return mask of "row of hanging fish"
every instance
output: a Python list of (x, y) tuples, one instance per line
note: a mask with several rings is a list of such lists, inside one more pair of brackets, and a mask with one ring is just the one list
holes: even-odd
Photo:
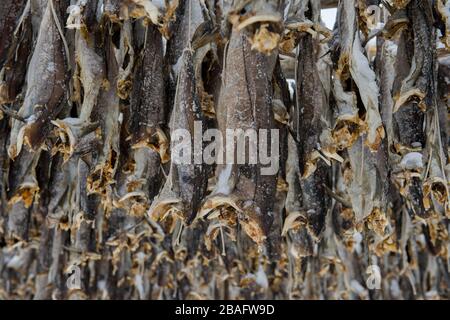
[[(157, 0), (2, 0), (0, 10), (0, 299), (450, 299), (450, 195), (449, 190), (450, 0)], [(227, 130), (276, 132), (277, 171), (266, 173), (262, 161), (193, 161), (184, 164), (176, 161), (179, 131), (184, 132), (183, 142), (193, 147), (188, 156), (194, 160), (209, 148), (204, 140), (196, 140), (195, 134), (205, 135), (211, 129), (225, 137), (223, 143), (234, 142)], [(323, 7), (338, 6), (335, 27), (328, 29), (321, 16)], [(214, 158), (226, 158), (228, 149), (214, 149)], [(240, 151), (233, 147), (234, 160)]]

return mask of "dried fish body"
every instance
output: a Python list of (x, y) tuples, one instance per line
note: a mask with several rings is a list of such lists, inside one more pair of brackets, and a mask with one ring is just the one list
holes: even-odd
[(432, 81), (436, 62), (435, 63), (434, 45), (436, 37), (435, 29), (431, 27), (433, 18), (432, 7), (430, 3), (424, 3), (416, 1), (411, 1), (407, 8), (407, 14), (411, 21), (410, 26), (412, 34), (414, 38), (414, 53), (412, 60), (411, 68), (408, 75), (402, 82), (401, 88), (394, 107), (394, 112), (398, 111), (407, 101), (417, 101), (417, 106), (422, 112), (431, 106), (431, 96), (433, 93), (434, 82)]
[[(347, 149), (348, 162), (343, 175), (347, 192), (346, 192), (352, 207), (345, 210), (353, 210), (355, 223), (360, 224), (372, 215), (380, 214), (384, 216), (384, 207), (386, 176), (387, 172), (384, 168), (387, 154), (383, 142), (385, 131), (379, 109), (379, 89), (376, 81), (376, 74), (370, 67), (368, 60), (363, 51), (356, 21), (356, 12), (354, 4), (342, 3), (339, 7), (338, 20), (340, 21), (339, 38), (340, 42), (338, 50), (339, 55), (333, 86), (337, 109), (337, 116), (333, 136), (340, 149)], [(365, 118), (361, 119), (361, 107), (364, 107)]]
[[(22, 15), (18, 22), (10, 25), (7, 22), (0, 24), (13, 30), (4, 31), (0, 30), (3, 36), (8, 35), (12, 37), (10, 42), (7, 38), (5, 41), (0, 40), (2, 43), (9, 44), (6, 52), (0, 54), (2, 62), (0, 64), (0, 102), (1, 104), (13, 102), (21, 91), (26, 75), (26, 67), (31, 50), (32, 44), (32, 30), (30, 10), (29, 5), (24, 6), (26, 2), (23, 2), (23, 5), (16, 9), (22, 11), (16, 13), (14, 9), (10, 12)], [(21, 4), (20, 0), (17, 4)]]
[[(98, 44), (95, 39), (95, 33), (90, 33), (87, 29), (86, 20), (90, 13), (89, 11), (90, 7), (85, 7), (83, 16), (80, 20), (80, 25), (75, 34), (75, 61), (77, 70), (76, 73), (79, 77), (79, 90), (83, 92), (82, 98), (80, 93), (79, 102), (81, 105), (78, 117), (74, 118), (59, 119), (52, 122), (55, 125), (56, 135), (61, 137), (61, 142), (57, 147), (58, 151), (62, 152), (65, 156), (66, 160), (76, 153), (82, 151), (82, 147), (85, 142), (91, 138), (87, 137), (98, 127), (98, 123), (91, 123), (91, 117), (92, 111), (98, 102), (100, 92), (104, 83), (105, 74), (103, 57), (98, 54)], [(92, 24), (90, 28), (96, 28)], [(78, 85), (74, 84), (75, 88)]]
[(341, 2), (338, 10), (339, 32), (339, 55), (335, 77), (342, 83), (340, 84), (335, 84), (335, 93), (337, 101), (342, 101), (343, 106), (347, 106), (352, 109), (348, 116), (340, 115), (339, 121), (344, 121), (343, 125), (336, 124), (338, 130), (341, 126), (346, 127), (346, 122), (350, 122), (357, 126), (361, 126), (361, 120), (357, 115), (354, 107), (356, 96), (351, 92), (346, 93), (344, 85), (347, 80), (352, 79), (357, 87), (366, 112), (364, 124), (358, 131), (367, 131), (366, 144), (372, 151), (376, 151), (385, 135), (384, 129), (378, 107), (379, 103), (379, 90), (376, 80), (376, 75), (370, 67), (367, 57), (363, 53), (360, 37), (357, 26), (357, 18), (354, 0), (353, 1)]
[(62, 109), (67, 77), (66, 72), (66, 58), (62, 35), (60, 28), (60, 17), (57, 10), (61, 9), (52, 3), (54, 1), (49, 1), (42, 21), (35, 49), (30, 62), (32, 72), (28, 72), (27, 79), (27, 89), (24, 102), (18, 113), (28, 120), (25, 124), (17, 120), (13, 121), (13, 125), (11, 133), (10, 144), (8, 152), (10, 157), (13, 159), (21, 152), (23, 144), (27, 145), (32, 151), (39, 149), (50, 131), (50, 121), (56, 117)]
[(163, 49), (162, 36), (155, 26), (151, 25), (146, 28), (145, 35), (145, 40), (141, 55), (135, 67), (135, 77), (136, 85), (133, 89), (131, 106), (132, 110), (131, 128), (129, 129), (133, 132), (132, 141), (133, 149), (144, 148), (148, 148), (152, 149), (160, 154), (161, 160), (164, 164), (169, 160), (168, 149), (168, 140), (164, 132), (161, 127), (164, 123), (165, 117), (165, 92), (163, 68)]
[(121, 32), (114, 29), (114, 25), (111, 21), (106, 22), (107, 29), (104, 41), (105, 52), (106, 80), (99, 94), (97, 106), (91, 116), (91, 121), (99, 123), (100, 127), (95, 133), (102, 143), (94, 160), (93, 171), (88, 179), (88, 191), (104, 195), (104, 200), (107, 204), (109, 199), (111, 199), (110, 189), (117, 167), (120, 154), (119, 145), (119, 134), (120, 132), (119, 123), (121, 119), (119, 108), (119, 97), (117, 93), (117, 80), (119, 72), (119, 63), (116, 58), (115, 51), (116, 49), (112, 40), (114, 32)]
[[(269, 87), (270, 81), (274, 68), (276, 55), (266, 56), (251, 49), (251, 45), (245, 36), (236, 30), (232, 33), (227, 52), (224, 85), (221, 92), (218, 109), (218, 118), (224, 111), (225, 123), (219, 123), (219, 129), (225, 134), (226, 130), (268, 129), (274, 128), (274, 117), (270, 107), (272, 93)], [(268, 198), (274, 195), (276, 190), (276, 175), (261, 175), (261, 165), (244, 164), (242, 165), (236, 164), (236, 153), (234, 149), (234, 164), (228, 163), (218, 170), (216, 187), (211, 196), (205, 202), (200, 216), (206, 215), (212, 211), (219, 211), (221, 207), (233, 211), (248, 236), (261, 246), (273, 221), (272, 204), (267, 202)]]
[(288, 189), (285, 206), (287, 215), (284, 221), (282, 236), (288, 235), (292, 239), (289, 243), (289, 254), (295, 259), (299, 259), (313, 254), (314, 241), (307, 228), (308, 223), (306, 213), (303, 207), (303, 196), (300, 179), (300, 169), (297, 161), (298, 155), (297, 145), (292, 137), (288, 137), (288, 152), (289, 154), (287, 164), (286, 181), (288, 185)]
[[(398, 46), (396, 70), (397, 77), (394, 83), (394, 90), (396, 99), (394, 109), (394, 130), (396, 130), (395, 149), (401, 158), (400, 165), (404, 167), (395, 177), (396, 183), (399, 187), (401, 194), (405, 196), (411, 211), (422, 217), (427, 217), (429, 213), (425, 207), (422, 182), (425, 164), (428, 162), (423, 151), (425, 146), (431, 146), (422, 130), (416, 129), (426, 127), (424, 111), (431, 108), (434, 104), (430, 98), (436, 90), (434, 86), (436, 58), (431, 47), (435, 40), (434, 31), (428, 27), (431, 16), (431, 6), (411, 1), (406, 8), (408, 17), (410, 19), (409, 30), (402, 31)], [(413, 53), (406, 55), (409, 59), (400, 58), (404, 52), (409, 52)], [(409, 40), (414, 38), (412, 50)]]
[[(397, 179), (394, 174), (394, 181), (399, 187), (400, 194), (406, 197), (406, 202), (413, 212), (424, 215), (425, 211), (423, 205), (423, 198), (421, 186), (421, 178), (419, 174), (423, 171), (423, 156), (420, 152), (424, 143), (424, 136), (422, 130), (412, 130), (412, 127), (417, 128), (422, 128), (424, 119), (422, 114), (412, 102), (407, 105), (405, 105), (393, 115), (393, 123), (395, 135), (393, 137), (394, 146), (397, 140), (399, 145), (405, 145), (403, 153), (407, 155), (411, 153), (410, 158), (418, 159), (408, 166), (411, 173), (407, 174), (400, 174)], [(405, 69), (409, 67), (404, 65), (405, 58), (398, 58), (396, 65), (396, 81), (393, 88), (394, 91), (397, 80), (405, 75)], [(402, 56), (407, 49), (406, 47), (408, 31), (404, 31), (400, 38), (398, 48), (398, 57)], [(413, 145), (419, 147), (414, 150)], [(405, 165), (408, 162), (404, 161)]]
[(441, 40), (448, 50), (450, 49), (450, 1), (446, 0), (439, 0), (441, 1), (436, 1), (435, 4), (437, 10), (441, 17), (443, 24), (444, 24), (441, 29), (442, 36), (442, 40)]
[[(201, 201), (206, 191), (207, 178), (204, 174), (204, 164), (198, 164), (198, 156), (194, 140), (195, 135), (194, 129), (197, 125), (202, 123), (203, 116), (197, 92), (195, 76), (191, 51), (187, 49), (183, 53), (182, 60), (182, 70), (179, 76), (173, 110), (170, 125), (172, 136), (177, 130), (182, 129), (186, 133), (186, 137), (177, 136), (178, 139), (182, 138), (183, 142), (172, 140), (171, 145), (172, 149), (178, 145), (178, 152), (182, 152), (182, 157), (187, 160), (187, 164), (180, 161), (180, 154), (176, 155), (172, 154), (172, 160), (169, 175), (161, 192), (150, 208), (149, 213), (152, 218), (163, 219), (168, 215), (174, 215), (184, 223), (190, 224), (194, 218), (201, 203)], [(179, 149), (181, 144), (183, 150)]]
[[(8, 209), (11, 213), (8, 218), (8, 225), (7, 229), (10, 238), (27, 239), (28, 235), (29, 213), (29, 209), (32, 205), (39, 191), (39, 187), (35, 171), (39, 157), (39, 153), (35, 154), (27, 151), (25, 151), (15, 160), (19, 160), (19, 162), (13, 162), (8, 173)], [(11, 210), (15, 207), (16, 210)]]
[(204, 5), (205, 5), (204, 1), (196, 0), (189, 1), (183, 0), (178, 0), (175, 15), (175, 22), (170, 25), (169, 32), (170, 34), (168, 44), (167, 42), (166, 58), (169, 64), (175, 68), (175, 74), (178, 74), (181, 70), (180, 68), (182, 64), (182, 58), (184, 50), (189, 47), (196, 31), (205, 20), (203, 15)]
[(2, 69), (7, 57), (9, 49), (12, 45), (14, 40), (14, 32), (16, 29), (18, 17), (20, 17), (25, 8), (27, 4), (27, 0), (21, 0), (17, 1), (11, 0), (3, 1), (0, 5), (0, 46), (0, 69)]

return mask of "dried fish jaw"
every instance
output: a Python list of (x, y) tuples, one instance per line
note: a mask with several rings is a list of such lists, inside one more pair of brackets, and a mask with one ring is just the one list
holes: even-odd
[[(51, 123), (56, 127), (54, 130), (54, 135), (59, 138), (59, 142), (53, 146), (52, 153), (61, 152), (64, 156), (64, 161), (67, 162), (72, 155), (78, 150), (80, 145), (83, 141), (83, 138), (86, 138), (88, 134), (95, 131), (97, 124), (91, 123), (82, 120), (78, 118), (67, 118), (63, 120), (52, 120)], [(96, 135), (99, 139), (100, 142), (101, 138)]]
[[(106, 0), (103, 6), (103, 15), (110, 21), (114, 23), (120, 23), (130, 19), (130, 11), (132, 12), (136, 10), (135, 14), (139, 14), (146, 15), (145, 9), (141, 7), (138, 9), (136, 3), (132, 0), (128, 0), (124, 1), (120, 0)], [(143, 2), (146, 0), (142, 1)]]
[(424, 101), (426, 94), (419, 89), (418, 88), (414, 88), (406, 92), (402, 93), (402, 95), (396, 98), (396, 100), (393, 112), (397, 112), (400, 108), (408, 102), (412, 101), (416, 103), (415, 105), (423, 112), (425, 112), (427, 108), (425, 104), (424, 105)]
[(134, 191), (126, 194), (116, 202), (117, 201), (113, 201), (114, 206), (119, 209), (125, 209), (130, 216), (135, 217), (143, 217), (149, 208), (149, 202), (147, 197), (145, 193), (141, 191)]
[(399, 249), (397, 245), (397, 241), (395, 239), (395, 235), (393, 234), (391, 235), (385, 236), (382, 240), (378, 241), (371, 245), (370, 246), (370, 250), (376, 254), (377, 256), (381, 257), (386, 254), (391, 253), (398, 253)]
[(115, 183), (114, 177), (117, 167), (117, 161), (116, 156), (113, 150), (109, 155), (110, 158), (104, 163), (96, 166), (93, 171), (89, 176), (87, 180), (87, 188), (89, 193), (92, 194), (96, 193), (101, 195), (105, 195), (105, 193), (108, 189), (108, 185), (109, 186)]
[(386, 235), (385, 234), (386, 229), (389, 225), (386, 214), (379, 209), (381, 208), (375, 207), (372, 211), (372, 213), (368, 216), (366, 221), (368, 229), (374, 231), (377, 235), (382, 237)]
[(389, 0), (390, 5), (397, 9), (403, 9), (407, 7), (407, 5), (412, 1), (410, 0)]
[(152, 150), (144, 148), (134, 150), (134, 157), (135, 166), (132, 175), (127, 178), (126, 183), (126, 188), (127, 192), (133, 192), (140, 191), (144, 192), (150, 201), (159, 191), (160, 185), (160, 158), (158, 154)]
[(423, 184), (423, 202), (425, 210), (429, 211), (432, 207), (436, 211), (448, 216), (450, 215), (450, 206), (448, 185), (447, 180), (439, 177), (433, 177), (425, 180)]
[(263, 217), (261, 210), (255, 203), (249, 204), (244, 203), (242, 211), (242, 214), (238, 214), (239, 222), (246, 234), (260, 247), (262, 246), (267, 237), (268, 232), (267, 227), (263, 222)]
[(290, 212), (288, 216), (286, 218), (284, 222), (282, 233), (282, 236), (286, 236), (290, 230), (298, 231), (300, 228), (306, 226), (307, 220), (307, 219), (304, 212)]
[(173, 24), (176, 19), (177, 15), (177, 11), (179, 4), (179, 0), (173, 0), (168, 3), (165, 9), (165, 11), (162, 18), (162, 25), (160, 29), (162, 35), (167, 39), (169, 39), (171, 35)]
[(282, 54), (289, 55), (293, 52), (295, 48), (298, 44), (300, 38), (300, 34), (296, 32), (290, 32), (287, 30), (285, 30), (280, 40), (279, 41), (279, 49)]
[(148, 148), (156, 152), (160, 155), (161, 161), (163, 164), (170, 161), (169, 146), (169, 141), (166, 135), (162, 129), (158, 128), (153, 130), (149, 128), (141, 135), (140, 139), (135, 142), (132, 147), (133, 149)]
[(279, 12), (279, 4), (275, 1), (269, 1), (257, 0), (250, 3), (247, 1), (240, 1), (235, 3), (228, 13), (228, 20), (240, 31), (247, 27), (253, 25), (251, 24), (268, 22), (272, 23), (281, 24), (282, 20), (281, 14)]
[[(230, 196), (218, 194), (214, 194), (206, 199), (199, 212), (197, 218), (202, 219), (209, 218), (215, 218), (223, 215), (222, 209), (225, 209), (225, 212), (232, 212), (236, 213), (241, 212), (241, 209), (237, 202), (238, 201), (235, 196)], [(234, 224), (235, 219), (230, 221)]]
[(24, 183), (20, 185), (19, 189), (16, 193), (9, 201), (9, 205), (13, 205), (21, 201), (24, 203), (25, 208), (30, 208), (34, 200), (36, 195), (38, 195), (39, 191), (39, 186), (34, 182), (27, 182), (29, 183)]
[(283, 34), (283, 38), (281, 46), (283, 52), (287, 53), (291, 53), (298, 44), (300, 38), (309, 34), (315, 39), (318, 39), (321, 43), (330, 41), (333, 33), (321, 24), (320, 17), (320, 4), (316, 1), (303, 0), (298, 3), (299, 6), (293, 6), (289, 8), (288, 17), (285, 22), (285, 27), (286, 29)]
[(238, 32), (241, 32), (247, 34), (252, 45), (252, 49), (255, 49), (263, 54), (270, 55), (277, 49), (281, 39), (280, 32), (281, 34), (282, 18), (280, 13), (281, 5), (275, 1), (262, 1), (258, 0), (251, 3), (235, 3), (228, 13), (228, 20)]
[(208, 198), (203, 205), (197, 217), (198, 219), (205, 218), (209, 220), (213, 219), (217, 219), (229, 227), (234, 227), (238, 221), (242, 226), (245, 232), (254, 242), (260, 246), (263, 244), (267, 233), (266, 226), (261, 223), (261, 209), (257, 207), (253, 201), (245, 201), (241, 200), (241, 197), (235, 194), (231, 196), (224, 196), (219, 194)]
[(256, 31), (253, 37), (250, 41), (252, 45), (252, 49), (256, 50), (267, 55), (271, 54), (278, 46), (280, 39), (280, 35), (277, 33), (273, 33), (268, 30), (268, 25), (264, 24)]
[(408, 25), (410, 21), (407, 16), (405, 9), (398, 9), (389, 16), (387, 21), (382, 32), (383, 37), (387, 40), (393, 40), (397, 38), (399, 34), (400, 34), (406, 30), (404, 29), (408, 29)]
[(175, 221), (180, 220), (184, 222), (186, 220), (184, 214), (182, 199), (180, 197), (178, 193), (173, 190), (171, 185), (169, 184), (169, 180), (167, 180), (162, 191), (155, 199), (147, 212), (147, 216), (154, 220), (159, 221), (164, 221), (170, 217)]

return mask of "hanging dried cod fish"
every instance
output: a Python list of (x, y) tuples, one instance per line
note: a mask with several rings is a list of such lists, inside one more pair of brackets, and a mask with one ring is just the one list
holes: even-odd
[(23, 12), (28, 1), (26, 0), (20, 0), (18, 1), (12, 0), (1, 1), (0, 8), (0, 69), (3, 68), (4, 63), (6, 60), (8, 52), (13, 44), (18, 17), (20, 17)]
[[(349, 1), (341, 2), (338, 11), (338, 42), (337, 47), (338, 55), (337, 68), (335, 72), (335, 93), (338, 106), (338, 115), (335, 132), (336, 143), (342, 143), (342, 139), (347, 142), (344, 147), (351, 146), (360, 132), (367, 131), (367, 136), (365, 142), (371, 151), (376, 151), (385, 135), (378, 107), (378, 101), (379, 90), (376, 80), (375, 74), (369, 65), (368, 58), (364, 56), (359, 33), (357, 26), (358, 25), (355, 1)], [(360, 119), (356, 105), (356, 94), (348, 91), (345, 86), (348, 79), (352, 79), (360, 92), (360, 96), (366, 112), (364, 122)]]
[(181, 71), (182, 56), (185, 48), (187, 48), (192, 40), (198, 27), (204, 22), (203, 13), (203, 8), (204, 2), (199, 0), (185, 1), (187, 0), (178, 0), (175, 1), (177, 5), (175, 13), (175, 21), (169, 25), (169, 40), (167, 44), (166, 54), (166, 58), (170, 66), (174, 66), (176, 75)]
[(65, 92), (67, 79), (66, 60), (67, 59), (64, 44), (64, 40), (61, 27), (61, 13), (65, 8), (58, 6), (51, 1), (48, 1), (47, 7), (42, 21), (36, 45), (30, 64), (32, 72), (28, 72), (27, 79), (27, 89), (24, 102), (19, 111), (20, 116), (26, 119), (26, 123), (16, 120), (13, 121), (9, 150), (8, 151), (10, 157), (14, 160), (21, 151), (24, 144), (28, 146), (32, 151), (38, 150), (42, 145), (51, 129), (50, 121), (57, 117), (64, 105)]
[[(228, 48), (224, 71), (225, 77), (218, 108), (218, 116), (223, 122), (219, 122), (219, 127), (224, 137), (227, 130), (256, 130), (256, 132), (261, 133), (260, 129), (267, 129), (266, 133), (274, 127), (274, 117), (271, 107), (271, 93), (270, 82), (275, 64), (276, 55), (266, 56), (251, 49), (251, 44), (245, 35), (235, 29), (232, 33)], [(227, 159), (227, 164), (218, 169), (216, 186), (211, 196), (206, 200), (199, 217), (204, 217), (210, 213), (210, 219), (216, 216), (232, 227), (238, 220), (249, 237), (259, 245), (263, 244), (273, 220), (273, 203), (267, 200), (275, 195), (277, 172), (265, 175), (263, 165), (250, 163), (250, 155), (243, 164), (237, 164), (236, 143), (239, 143), (239, 137), (233, 136), (225, 138), (224, 145), (231, 145), (233, 149), (233, 159)], [(224, 156), (229, 152), (222, 151)]]
[[(320, 45), (317, 38), (306, 32), (301, 38), (299, 44), (299, 50), (303, 53), (298, 56), (297, 69), (297, 100), (294, 121), (295, 140), (298, 141), (299, 167), (301, 177), (302, 206), (306, 213), (305, 220), (308, 231), (313, 239), (318, 241), (323, 231), (329, 200), (324, 188), (328, 185), (330, 158), (342, 160), (327, 139), (330, 131), (326, 127), (329, 116), (329, 110), (326, 106), (325, 92), (318, 71), (318, 57)], [(310, 8), (307, 13), (301, 13), (301, 17), (307, 15), (318, 23), (319, 8), (312, 1), (306, 1), (301, 7)]]
[(27, 68), (26, 68), (32, 45), (32, 31), (30, 9), (30, 3), (26, 1), (3, 1), (0, 10), (4, 16), (0, 16), (0, 86), (0, 104), (9, 103), (13, 102), (19, 93), (24, 82)]
[(398, 187), (401, 194), (405, 199), (410, 212), (426, 218), (429, 214), (424, 206), (423, 197), (423, 188), (422, 184), (425, 165), (428, 161), (424, 157), (423, 151), (426, 144), (426, 137), (423, 130), (425, 125), (425, 111), (433, 108), (434, 102), (432, 97), (435, 91), (435, 53), (431, 43), (435, 41), (434, 32), (430, 26), (432, 18), (432, 11), (431, 6), (415, 0), (409, 3), (405, 10), (410, 22), (407, 29), (401, 32), (398, 47), (396, 69), (396, 77), (393, 88), (395, 101), (394, 110), (394, 124), (395, 132), (394, 151), (400, 156), (398, 169), (394, 168), (394, 180)]
[[(170, 170), (167, 180), (160, 194), (153, 203), (149, 211), (150, 218), (159, 220), (163, 220), (170, 216), (179, 219), (186, 224), (190, 224), (194, 218), (200, 205), (206, 190), (207, 177), (205, 175), (201, 157), (201, 152), (198, 148), (203, 146), (195, 145), (194, 137), (195, 133), (194, 130), (198, 130), (200, 123), (200, 135), (203, 116), (197, 93), (192, 53), (189, 49), (185, 49), (182, 58), (182, 68), (178, 78), (177, 89), (170, 125), (172, 138), (171, 147), (172, 152)], [(182, 135), (180, 135), (180, 131), (176, 130), (182, 130)], [(181, 138), (181, 142), (177, 140)]]
[(120, 64), (116, 57), (115, 50), (121, 51), (124, 47), (116, 48), (113, 42), (113, 36), (120, 36), (121, 32), (117, 25), (110, 21), (106, 21), (104, 26), (106, 30), (104, 37), (106, 76), (98, 98), (97, 107), (92, 111), (91, 120), (100, 124), (100, 132), (96, 131), (101, 137), (101, 142), (100, 149), (97, 156), (94, 160), (93, 171), (88, 179), (88, 186), (89, 192), (93, 192), (101, 194), (105, 197), (102, 201), (106, 208), (111, 206), (111, 186), (114, 182), (114, 176), (117, 169), (118, 161), (120, 152), (119, 147), (119, 140), (120, 134), (119, 124), (124, 118), (120, 116), (119, 105), (119, 99), (117, 91), (117, 82)]
[[(374, 72), (370, 67), (368, 59), (363, 53), (358, 26), (356, 5), (354, 1), (341, 2), (338, 11), (338, 32), (334, 38), (340, 42), (333, 45), (336, 55), (336, 68), (334, 75), (333, 86), (337, 109), (337, 116), (333, 136), (337, 145), (341, 149), (347, 149), (348, 157), (347, 167), (343, 166), (346, 187), (352, 206), (356, 223), (361, 224), (370, 214), (377, 214), (381, 208), (383, 193), (379, 192), (384, 181), (380, 175), (377, 166), (378, 161), (382, 161), (381, 157), (376, 155), (381, 149), (382, 139), (386, 136), (379, 110), (379, 90)], [(363, 119), (359, 118), (363, 113)]]
[(136, 72), (134, 78), (136, 85), (133, 89), (132, 96), (132, 117), (131, 121), (132, 143), (134, 149), (149, 148), (159, 153), (162, 163), (166, 163), (169, 159), (168, 148), (168, 140), (160, 125), (164, 124), (165, 110), (165, 93), (163, 69), (163, 48), (162, 37), (155, 25), (149, 25), (146, 29), (145, 34), (144, 47), (135, 67)]
[[(41, 23), (36, 45), (30, 64), (30, 68), (27, 77), (27, 89), (24, 102), (19, 111), (20, 116), (27, 120), (24, 124), (21, 120), (13, 120), (8, 153), (10, 158), (17, 161), (13, 163), (12, 169), (9, 174), (9, 204), (15, 208), (15, 213), (9, 216), (8, 227), (10, 236), (22, 239), (27, 239), (29, 215), (29, 209), (39, 188), (37, 183), (35, 170), (40, 154), (39, 149), (50, 131), (50, 121), (62, 110), (67, 78), (65, 69), (66, 65), (63, 39), (59, 27), (59, 12), (65, 9), (54, 5), (53, 1), (49, 1)], [(31, 150), (22, 150), (23, 143), (29, 146)]]
[[(95, 38), (95, 33), (98, 26), (88, 19), (95, 14), (96, 7), (81, 4), (71, 7), (67, 28), (76, 29), (75, 40), (75, 60), (76, 66), (74, 80), (74, 88), (75, 90), (73, 99), (81, 105), (78, 118), (74, 118), (70, 117), (62, 120), (56, 120), (52, 122), (56, 127), (56, 135), (61, 137), (61, 143), (57, 143), (57, 150), (63, 153), (66, 161), (75, 153), (86, 153), (83, 149), (88, 145), (97, 143), (99, 139), (93, 131), (98, 127), (98, 123), (91, 123), (91, 115), (92, 111), (97, 104), (104, 77), (104, 64), (103, 57), (98, 54), (100, 46)], [(77, 21), (76, 25), (70, 23), (73, 21)]]

